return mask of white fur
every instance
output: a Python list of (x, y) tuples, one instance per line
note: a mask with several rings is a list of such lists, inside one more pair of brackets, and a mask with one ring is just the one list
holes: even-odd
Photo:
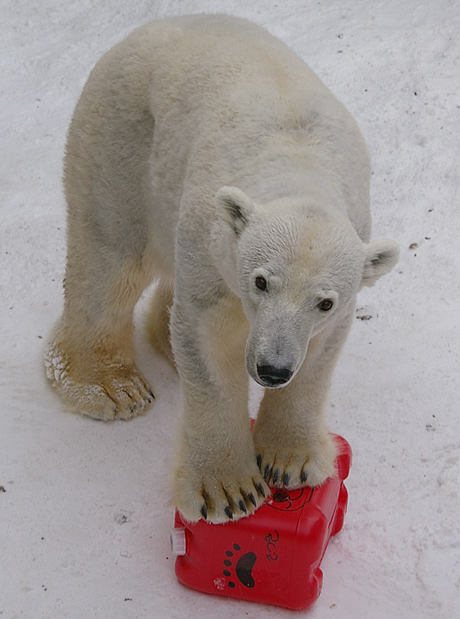
[[(268, 490), (266, 481), (290, 487), (320, 484), (334, 471), (334, 448), (324, 420), (327, 391), (335, 361), (349, 330), (357, 291), (390, 270), (397, 260), (398, 248), (391, 240), (370, 242), (369, 160), (358, 127), (345, 109), (294, 52), (260, 28), (244, 20), (221, 16), (193, 16), (159, 21), (139, 29), (105, 55), (92, 72), (76, 108), (68, 136), (64, 184), (68, 203), (68, 254), (65, 287), (65, 309), (51, 339), (45, 359), (48, 377), (71, 405), (81, 412), (100, 419), (128, 418), (142, 412), (153, 399), (150, 388), (135, 366), (132, 336), (132, 311), (141, 293), (154, 277), (159, 277), (149, 325), (149, 340), (177, 367), (182, 381), (184, 406), (174, 482), (174, 502), (190, 521), (205, 516), (214, 522), (240, 517), (259, 506)], [(247, 412), (247, 374), (267, 388), (252, 436)]]

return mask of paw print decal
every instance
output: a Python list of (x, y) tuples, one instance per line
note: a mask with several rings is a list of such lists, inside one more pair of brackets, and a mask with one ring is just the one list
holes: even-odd
[(258, 557), (252, 552), (248, 552), (244, 554), (241, 554), (241, 547), (237, 544), (233, 544), (232, 550), (226, 550), (226, 557), (223, 562), (225, 569), (223, 570), (223, 574), (227, 579), (232, 579), (227, 581), (228, 587), (235, 588), (236, 584), (236, 579), (247, 588), (252, 588), (256, 585), (252, 573), (253, 567)]

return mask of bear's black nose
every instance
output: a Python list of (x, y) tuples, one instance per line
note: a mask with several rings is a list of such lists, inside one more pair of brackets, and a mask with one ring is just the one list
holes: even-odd
[(257, 365), (257, 373), (261, 381), (264, 385), (268, 387), (274, 387), (282, 385), (288, 382), (292, 376), (293, 372), (287, 368), (279, 368), (269, 365)]

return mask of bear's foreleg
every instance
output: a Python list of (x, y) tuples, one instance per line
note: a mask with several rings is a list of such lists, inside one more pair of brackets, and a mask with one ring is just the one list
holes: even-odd
[(207, 309), (200, 308), (198, 321), (190, 318), (198, 312), (183, 310), (176, 301), (172, 315), (172, 328), (174, 355), (182, 381), (183, 395), (183, 408), (174, 478), (174, 503), (187, 520), (196, 521), (202, 518), (215, 523), (236, 519), (251, 513), (263, 502), (269, 491), (257, 466), (248, 413), (248, 379), (244, 363), (244, 348), (247, 335), (247, 324), (239, 299), (226, 296)]
[(328, 431), (325, 417), (328, 392), (334, 367), (340, 351), (351, 326), (352, 311), (337, 323), (321, 332), (310, 341), (305, 361), (295, 377), (287, 386), (277, 389), (267, 389), (262, 400), (254, 431), (254, 441), (260, 469), (267, 483), (278, 487), (283, 486), (291, 489), (307, 485), (314, 486), (321, 484), (334, 473), (335, 445)]

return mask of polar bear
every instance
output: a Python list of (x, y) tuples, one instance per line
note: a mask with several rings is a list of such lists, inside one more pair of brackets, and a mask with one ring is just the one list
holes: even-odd
[[(369, 163), (365, 145), (353, 118), (300, 58), (263, 29), (247, 21), (226, 16), (190, 16), (162, 20), (138, 29), (106, 54), (94, 68), (77, 105), (68, 134), (64, 178), (68, 210), (68, 244), (64, 312), (51, 337), (44, 359), (48, 378), (74, 409), (99, 420), (128, 419), (143, 412), (154, 400), (151, 388), (134, 363), (132, 311), (142, 291), (157, 278), (148, 333), (153, 344), (176, 366), (181, 379), (183, 402), (173, 486), (174, 502), (187, 519), (220, 522), (245, 516), (262, 504), (271, 486), (299, 487), (320, 485), (334, 470), (335, 449), (325, 422), (326, 397), (334, 364), (350, 328), (358, 289), (372, 284), (396, 264), (399, 247), (391, 240), (370, 241)], [(252, 434), (248, 413), (248, 375), (266, 389)]]

